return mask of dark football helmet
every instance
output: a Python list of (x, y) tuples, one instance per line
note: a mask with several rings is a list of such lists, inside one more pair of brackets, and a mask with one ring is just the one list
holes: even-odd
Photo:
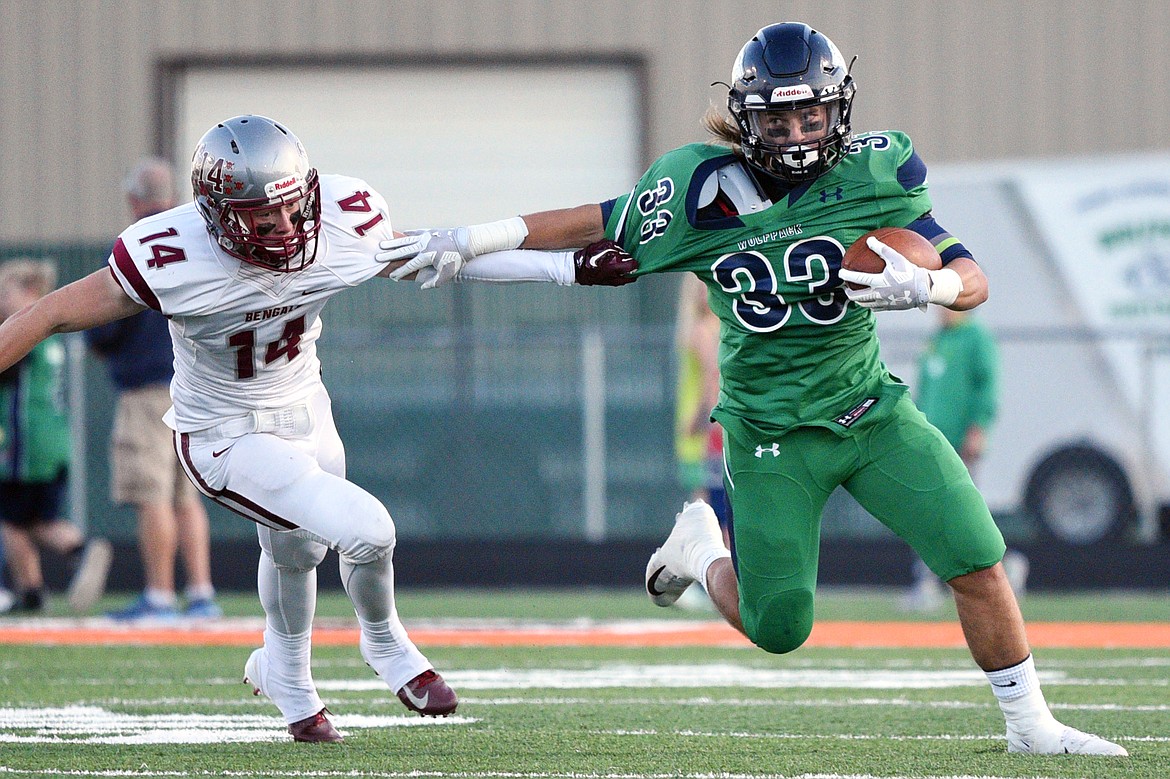
[[(729, 109), (740, 130), (742, 149), (749, 164), (757, 170), (791, 184), (809, 181), (822, 175), (842, 160), (848, 152), (851, 132), (850, 117), (855, 88), (847, 63), (829, 38), (802, 23), (779, 23), (762, 28), (741, 50), (734, 64), (728, 100)], [(785, 143), (782, 134), (768, 131), (769, 123), (799, 125), (803, 122), (810, 135), (818, 137)], [(809, 116), (816, 116), (816, 122), (809, 125)], [(778, 112), (797, 112), (787, 116)]]
[[(226, 120), (210, 129), (199, 142), (192, 159), (192, 181), (195, 203), (211, 234), (225, 251), (243, 261), (272, 271), (291, 272), (300, 270), (312, 263), (315, 258), (320, 228), (321, 206), (317, 171), (310, 167), (305, 149), (295, 135), (274, 120), (262, 116), (246, 115)], [(256, 213), (288, 206), (295, 203), (299, 207), (288, 217), (293, 229), (289, 234), (263, 233), (254, 229)]]

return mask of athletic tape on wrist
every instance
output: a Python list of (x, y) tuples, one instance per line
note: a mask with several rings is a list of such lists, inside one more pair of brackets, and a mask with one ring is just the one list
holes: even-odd
[(948, 268), (928, 272), (931, 280), (928, 302), (940, 305), (948, 306), (954, 303), (963, 290), (962, 279), (956, 271)]
[(522, 217), (517, 216), (512, 218), (468, 227), (469, 245), (475, 256), (497, 251), (517, 249), (528, 235), (528, 228)]

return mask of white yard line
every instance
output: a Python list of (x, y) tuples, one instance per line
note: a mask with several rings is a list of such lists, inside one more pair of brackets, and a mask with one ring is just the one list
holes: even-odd
[(952, 774), (920, 776), (820, 773), (785, 774), (767, 773), (637, 773), (633, 772), (607, 773), (493, 772), (430, 771), (363, 772), (356, 774), (351, 771), (269, 771), (259, 772), (237, 771), (170, 771), (124, 770), (89, 771), (66, 769), (47, 769), (23, 770), (0, 766), (0, 775), (25, 776), (130, 777), (137, 779), (148, 779), (152, 777), (266, 777), (296, 779), (327, 779), (333, 777), (360, 777), (372, 779), (703, 779), (1018, 779), (1018, 776), (974, 775), (956, 775)]

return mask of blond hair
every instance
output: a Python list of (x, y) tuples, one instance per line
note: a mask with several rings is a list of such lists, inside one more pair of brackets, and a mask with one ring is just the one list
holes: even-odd
[(29, 258), (16, 258), (0, 264), (0, 288), (6, 289), (13, 288), (19, 288), (36, 293), (39, 298), (46, 295), (56, 287), (57, 279), (57, 272), (53, 260), (41, 260)]
[(701, 121), (703, 126), (712, 137), (712, 141), (716, 143), (722, 143), (730, 146), (735, 154), (742, 157), (742, 148), (740, 144), (741, 136), (739, 127), (727, 113), (713, 105), (708, 108)]

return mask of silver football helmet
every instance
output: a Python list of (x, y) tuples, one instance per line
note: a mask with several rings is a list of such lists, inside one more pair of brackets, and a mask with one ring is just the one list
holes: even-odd
[[(229, 119), (214, 126), (200, 139), (192, 159), (192, 182), (195, 203), (211, 234), (225, 251), (243, 261), (272, 271), (291, 272), (303, 269), (314, 261), (320, 228), (321, 206), (317, 171), (310, 167), (305, 149), (295, 135), (274, 120), (262, 116), (245, 115)], [(281, 212), (281, 219), (271, 220), (273, 210)], [(278, 223), (283, 221), (291, 228), (281, 229)]]

